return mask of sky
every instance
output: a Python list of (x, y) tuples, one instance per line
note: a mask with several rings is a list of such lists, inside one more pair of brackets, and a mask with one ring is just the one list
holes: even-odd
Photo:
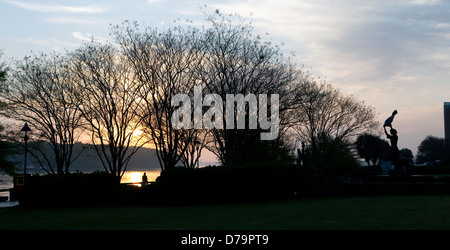
[(75, 49), (93, 36), (99, 41), (112, 40), (109, 34), (110, 24), (119, 24), (126, 20), (137, 21), (142, 25), (154, 26), (163, 28), (174, 25), (174, 20), (193, 20), (195, 25), (205, 20), (202, 10), (209, 14), (218, 9), (222, 14), (236, 13), (252, 22), (256, 33), (267, 35), (274, 43), (278, 43), (286, 53), (294, 53), (297, 64), (341, 90), (345, 94), (352, 95), (374, 108), (381, 125), (394, 109), (399, 111), (392, 124), (399, 132), (399, 148), (409, 148), (416, 154), (419, 143), (428, 135), (444, 138), (443, 103), (450, 100), (450, 1), (436, 0), (250, 0), (225, 1), (187, 0), (182, 1), (158, 0), (97, 1), (55, 1), (0, 0), (0, 47), (5, 55), (1, 59), (18, 58), (40, 52), (62, 52)]

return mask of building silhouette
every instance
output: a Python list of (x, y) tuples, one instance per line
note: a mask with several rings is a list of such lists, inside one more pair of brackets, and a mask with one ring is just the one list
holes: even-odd
[(444, 102), (444, 124), (445, 140), (448, 141), (450, 140), (450, 102)]

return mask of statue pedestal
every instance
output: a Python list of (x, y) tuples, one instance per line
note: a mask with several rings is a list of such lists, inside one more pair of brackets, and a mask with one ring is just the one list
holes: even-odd
[(394, 169), (391, 161), (381, 161), (381, 169), (383, 174), (389, 174), (390, 171)]

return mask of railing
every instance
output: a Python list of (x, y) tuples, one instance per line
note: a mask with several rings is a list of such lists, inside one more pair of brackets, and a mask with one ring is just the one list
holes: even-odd
[[(128, 182), (126, 183), (119, 183), (122, 185), (131, 185), (138, 186), (142, 186), (143, 182)], [(149, 185), (154, 183), (156, 182), (147, 182), (146, 185)]]
[(0, 195), (0, 201), (7, 201), (9, 199), (10, 201), (15, 200), (13, 193), (13, 188), (9, 188), (7, 189), (0, 189), (0, 193), (5, 192), (9, 192), (9, 195), (7, 196)]

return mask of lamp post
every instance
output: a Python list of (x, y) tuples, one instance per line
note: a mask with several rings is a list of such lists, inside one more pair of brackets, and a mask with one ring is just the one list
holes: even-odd
[(25, 196), (26, 188), (26, 178), (27, 172), (26, 174), (27, 166), (27, 142), (29, 138), (28, 134), (31, 130), (26, 122), (23, 127), (23, 128), (19, 131), (24, 132), (25, 154), (24, 170), (23, 183), (23, 188), (22, 193), (20, 196), (20, 201), (21, 205), (25, 207), (25, 202), (26, 200)]
[(25, 154), (24, 171), (24, 184), (25, 182), (26, 175), (27, 161), (27, 142), (29, 138), (28, 134), (31, 130), (26, 122), (23, 127), (20, 131), (25, 132), (24, 138), (25, 146)]

